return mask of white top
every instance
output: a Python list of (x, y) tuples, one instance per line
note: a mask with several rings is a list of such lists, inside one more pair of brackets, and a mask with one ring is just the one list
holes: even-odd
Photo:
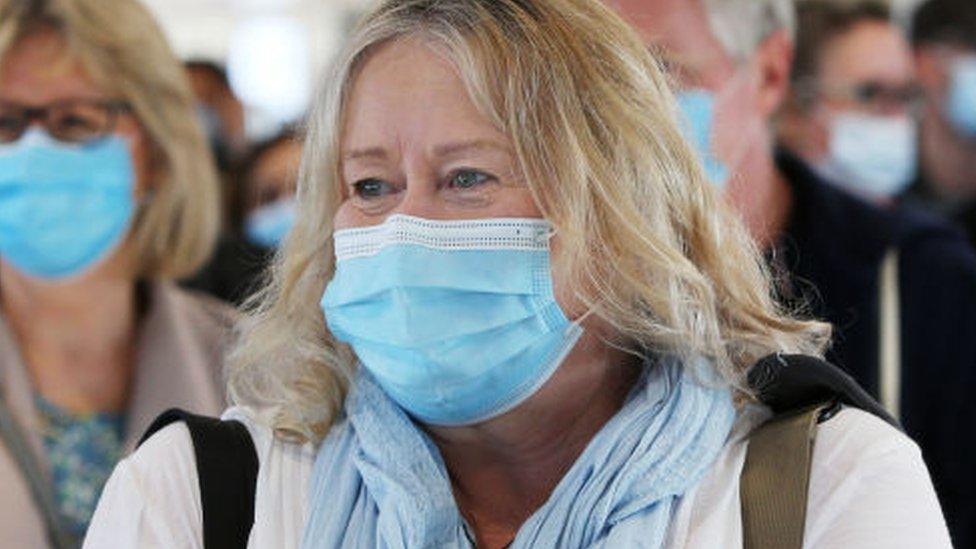
[[(855, 409), (846, 409), (819, 427), (813, 454), (804, 547), (826, 548), (951, 548), (948, 532), (919, 449), (910, 439), (871, 415)], [(84, 545), (85, 549), (112, 548), (203, 548), (200, 498), (192, 443), (186, 425), (176, 423), (160, 431), (131, 456), (120, 463), (107, 484)], [(269, 428), (258, 423), (247, 409), (233, 407), (223, 417), (243, 421), (254, 438), (260, 464), (256, 490), (255, 520), (248, 546), (252, 549), (290, 548), (299, 546), (308, 508), (306, 496), (315, 455), (314, 447), (275, 440)], [(680, 501), (668, 537), (667, 547), (702, 548), (740, 548), (742, 544), (739, 479), (746, 455), (746, 435), (762, 418), (762, 413), (755, 410), (741, 414), (726, 447), (702, 481)]]

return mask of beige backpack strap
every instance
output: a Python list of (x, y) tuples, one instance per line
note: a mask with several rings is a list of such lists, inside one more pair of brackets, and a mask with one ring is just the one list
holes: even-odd
[(899, 255), (897, 247), (887, 252), (882, 262), (879, 277), (879, 335), (878, 339), (879, 349), (879, 390), (881, 404), (896, 420), (900, 420), (901, 381), (902, 373), (901, 338), (901, 308), (899, 292)]
[(740, 494), (744, 549), (802, 549), (806, 518), (807, 498), (812, 452), (818, 421), (823, 411), (831, 407), (834, 403), (825, 403), (775, 417), (755, 430), (750, 437), (746, 458), (740, 480)]

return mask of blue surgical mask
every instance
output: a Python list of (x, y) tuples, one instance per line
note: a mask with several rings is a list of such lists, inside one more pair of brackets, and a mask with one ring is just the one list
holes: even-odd
[(976, 138), (976, 55), (965, 55), (954, 61), (952, 65), (947, 99), (945, 107), (948, 118), (954, 127), (963, 135), (970, 138)]
[(37, 278), (56, 280), (81, 274), (111, 254), (124, 240), (134, 215), (134, 171), (128, 146), (122, 138), (112, 136), (85, 145), (70, 145), (56, 141), (41, 130), (32, 128), (16, 142), (0, 146), (0, 256), (21, 272)]
[(245, 236), (253, 243), (266, 248), (277, 248), (288, 234), (295, 222), (297, 214), (297, 204), (293, 196), (258, 208), (248, 215), (245, 221)]
[(730, 177), (730, 170), (714, 152), (711, 142), (714, 130), (716, 97), (712, 92), (702, 89), (695, 89), (679, 92), (677, 96), (678, 105), (683, 115), (682, 128), (685, 138), (689, 140), (699, 154), (707, 177), (718, 189), (724, 189)]
[(334, 235), (337, 269), (320, 302), (330, 330), (336, 338), (351, 345), (363, 365), (392, 399), (417, 419), (432, 425), (469, 425), (496, 417), (524, 402), (550, 378), (583, 333), (579, 323), (570, 323), (554, 298), (550, 270), (550, 225), (543, 220), (493, 219), (463, 221), (434, 221), (394, 214), (380, 226), (340, 231)]
[(829, 152), (826, 160), (815, 167), (818, 173), (831, 183), (872, 200), (895, 197), (905, 190), (916, 174), (918, 149), (917, 123), (909, 116), (882, 116), (848, 113), (835, 115), (831, 124)]

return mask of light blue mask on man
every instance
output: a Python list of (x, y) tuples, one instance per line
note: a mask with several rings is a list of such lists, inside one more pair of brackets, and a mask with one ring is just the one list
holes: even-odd
[(85, 145), (69, 145), (55, 140), (39, 129), (30, 129), (18, 141), (0, 146), (0, 255), (18, 270), (33, 277), (56, 280), (80, 274), (108, 256), (124, 239), (134, 215), (134, 170), (128, 146), (121, 137), (108, 137)]
[(539, 219), (492, 219), (461, 221), (434, 221), (394, 214), (379, 226), (335, 232), (336, 273), (320, 302), (329, 327), (336, 338), (351, 345), (361, 362), (390, 397), (415, 418), (432, 425), (470, 425), (504, 414), (534, 394), (553, 374), (583, 332), (578, 323), (570, 323), (554, 298), (550, 270), (550, 224)]
[(814, 165), (814, 169), (829, 182), (871, 200), (883, 200), (896, 197), (908, 187), (916, 173), (918, 152), (918, 134), (916, 121), (907, 115), (885, 116), (852, 113), (834, 115), (830, 130), (831, 134), (828, 156), (821, 162)]
[(946, 114), (957, 131), (970, 138), (976, 138), (976, 55), (968, 55), (960, 58), (952, 63), (950, 81), (946, 106)]
[(711, 141), (714, 130), (716, 97), (714, 93), (703, 89), (694, 89), (679, 92), (677, 96), (678, 105), (683, 115), (682, 128), (685, 137), (694, 147), (700, 156), (707, 177), (718, 189), (724, 189), (731, 175), (729, 169), (713, 151)]
[(266, 248), (274, 248), (278, 247), (290, 231), (294, 224), (297, 216), (297, 204), (294, 197), (283, 199), (256, 209), (245, 219), (245, 234), (250, 242)]

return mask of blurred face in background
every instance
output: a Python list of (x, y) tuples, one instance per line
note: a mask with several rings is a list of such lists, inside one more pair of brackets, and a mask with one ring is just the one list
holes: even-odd
[(302, 143), (295, 138), (285, 138), (276, 141), (268, 147), (259, 152), (244, 175), (245, 194), (244, 203), (245, 234), (250, 242), (269, 249), (278, 247), (295, 222), (296, 210), (295, 197), (297, 176), (301, 161)]
[[(40, 27), (21, 38), (0, 62), (0, 145), (9, 161), (0, 167), (0, 180), (12, 186), (44, 183), (53, 169), (62, 169), (57, 159), (64, 159), (64, 154), (82, 159), (78, 165), (91, 165), (94, 172), (103, 167), (93, 155), (100, 155), (104, 143), (119, 138), (124, 148), (119, 154), (128, 155), (132, 180), (126, 191), (132, 194), (131, 201), (136, 204), (147, 194), (152, 180), (151, 147), (147, 136), (136, 119), (113, 92), (97, 86), (79, 63), (70, 56), (63, 38), (51, 28)], [(24, 220), (32, 214), (23, 210), (33, 204), (40, 206), (60, 201), (67, 207), (82, 208), (86, 194), (70, 194), (78, 189), (73, 187), (55, 196), (30, 196), (17, 200), (8, 198), (2, 203), (5, 225), (16, 219), (17, 229), (6, 228), (3, 235), (4, 245), (12, 255), (0, 258), (6, 272), (10, 265), (10, 257), (24, 255), (26, 259), (14, 267), (15, 271), (35, 275), (34, 268), (45, 275), (54, 274), (36, 249), (43, 239), (69, 229), (53, 219), (44, 220), (57, 214), (41, 208), (32, 213), (41, 221)], [(123, 241), (117, 241), (112, 249), (104, 250), (95, 270), (119, 267), (126, 263)], [(78, 186), (91, 185), (89, 173), (60, 173), (56, 178), (61, 183), (72, 179)], [(127, 226), (115, 229), (127, 232), (129, 220), (118, 220)], [(106, 246), (96, 241), (99, 235), (93, 235), (92, 246)], [(71, 254), (76, 250), (62, 249), (60, 253)], [(79, 251), (90, 256), (98, 250)], [(41, 144), (33, 145), (31, 140), (38, 140)], [(83, 218), (78, 223), (88, 225)], [(51, 235), (39, 234), (51, 230)]]
[(757, 138), (757, 128), (764, 124), (762, 112), (756, 108), (755, 94), (750, 65), (738, 63), (728, 55), (723, 46), (713, 34), (704, 9), (698, 0), (618, 0), (615, 5), (621, 13), (639, 29), (649, 45), (660, 49), (670, 73), (676, 78), (682, 93), (678, 100), (684, 101), (692, 96), (685, 94), (707, 95), (710, 106), (699, 105), (711, 112), (706, 116), (711, 122), (711, 133), (702, 137), (725, 170), (710, 170), (709, 176), (717, 184), (724, 185), (730, 183), (731, 173), (739, 170), (750, 145), (746, 141)]
[(775, 178), (769, 122), (787, 94), (792, 44), (787, 32), (777, 30), (765, 38), (747, 59), (737, 59), (730, 54), (714, 33), (705, 8), (699, 0), (611, 0), (610, 4), (639, 30), (648, 45), (659, 50), (679, 87), (679, 102), (691, 126), (686, 135), (705, 156), (704, 165), (709, 179), (724, 191), (726, 197), (741, 214), (756, 239), (762, 243), (772, 240), (786, 209), (775, 195), (779, 190), (769, 183)]
[(928, 115), (939, 119), (959, 138), (976, 146), (976, 50), (961, 45), (947, 44), (922, 46), (917, 50), (915, 58), (917, 63), (918, 79), (925, 92), (929, 107)]
[(915, 56), (918, 80), (925, 93), (925, 107), (922, 122), (922, 170), (926, 188), (949, 211), (976, 199), (976, 48), (956, 41), (922, 43), (916, 47)]
[(186, 67), (191, 86), (197, 102), (198, 116), (203, 126), (220, 168), (226, 171), (244, 154), (247, 144), (245, 129), (245, 108), (231, 88), (224, 70), (218, 66), (208, 62), (189, 62)]
[(829, 181), (870, 200), (884, 201), (901, 193), (914, 178), (917, 164), (917, 125), (915, 119), (919, 96), (914, 80), (914, 69), (910, 48), (900, 29), (886, 21), (862, 20), (824, 43), (816, 54), (817, 62), (815, 74), (796, 83), (792, 101), (781, 117), (779, 127), (781, 140)]

